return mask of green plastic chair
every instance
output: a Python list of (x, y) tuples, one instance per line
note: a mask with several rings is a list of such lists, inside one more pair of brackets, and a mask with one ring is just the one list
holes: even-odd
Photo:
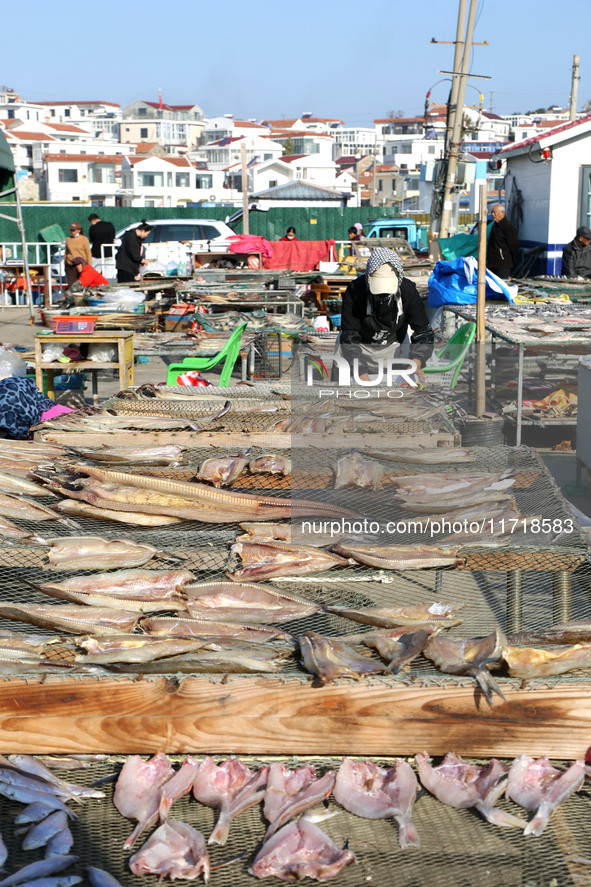
[(238, 358), (242, 335), (247, 325), (246, 321), (237, 327), (219, 353), (211, 357), (185, 357), (182, 363), (168, 365), (166, 385), (175, 386), (178, 375), (188, 370), (209, 370), (224, 360), (224, 365), (220, 377), (219, 387), (227, 387), (229, 383), (236, 362)]
[(460, 326), (448, 341), (435, 355), (436, 364), (431, 365), (427, 364), (423, 369), (426, 376), (440, 376), (433, 382), (442, 384), (451, 390), (455, 388), (462, 366), (475, 335), (476, 327), (475, 322), (467, 322)]

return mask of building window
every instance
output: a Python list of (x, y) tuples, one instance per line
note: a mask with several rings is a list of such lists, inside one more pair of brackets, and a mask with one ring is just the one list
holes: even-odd
[(55, 113), (55, 109), (51, 109), (50, 111), (50, 115), (51, 117), (55, 117), (56, 111)]
[(58, 181), (61, 183), (78, 183), (78, 171), (75, 169), (58, 169)]
[(15, 117), (15, 113), (14, 109), (8, 109), (7, 111), (7, 115), (8, 119), (14, 119)]
[(150, 172), (140, 172), (138, 176), (140, 187), (164, 187), (164, 176), (162, 172), (148, 173)]
[(429, 147), (428, 145), (428, 153), (430, 154), (434, 154), (436, 149), (434, 145), (430, 145)]
[(71, 116), (71, 112), (69, 108), (66, 108), (64, 111), (64, 115), (65, 117), (69, 117)]
[(140, 130), (140, 138), (145, 139), (143, 138), (148, 138), (148, 128), (141, 127)]
[(195, 187), (198, 189), (211, 189), (213, 186), (213, 175), (196, 175), (196, 183)]
[(172, 187), (173, 183), (173, 176), (172, 172), (167, 172), (167, 187)]
[(176, 172), (176, 188), (190, 188), (190, 174), (183, 172)]
[(138, 117), (146, 117), (147, 115), (147, 108), (143, 107), (139, 107), (137, 110)]
[(268, 187), (271, 188), (276, 187), (278, 183), (278, 181), (276, 180), (269, 180)]

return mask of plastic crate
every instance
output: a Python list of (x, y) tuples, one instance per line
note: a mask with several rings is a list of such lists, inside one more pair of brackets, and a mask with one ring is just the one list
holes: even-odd
[(95, 325), (100, 315), (83, 315), (79, 316), (56, 316), (50, 319), (50, 325), (54, 332), (59, 333), (93, 333), (95, 329)]

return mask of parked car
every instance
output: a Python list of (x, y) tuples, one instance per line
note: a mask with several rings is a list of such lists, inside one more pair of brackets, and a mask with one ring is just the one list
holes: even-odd
[[(179, 253), (178, 243), (190, 243), (190, 250), (196, 252), (216, 251), (227, 252), (230, 238), (235, 232), (223, 221), (211, 219), (147, 219), (153, 230), (144, 241), (147, 260), (156, 261), (165, 266), (171, 261), (177, 261)], [(51, 265), (51, 273), (54, 278), (64, 278), (64, 250), (60, 249), (54, 256)], [(115, 261), (114, 257), (105, 261), (102, 273), (108, 278), (112, 279), (116, 277)], [(139, 220), (117, 231), (114, 243), (115, 251), (120, 247), (122, 235), (139, 225)], [(172, 244), (169, 249), (165, 244)]]

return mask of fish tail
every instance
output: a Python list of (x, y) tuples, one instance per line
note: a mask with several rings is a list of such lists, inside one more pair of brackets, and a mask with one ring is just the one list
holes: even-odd
[(415, 825), (409, 817), (401, 815), (397, 815), (395, 818), (399, 826), (399, 833), (398, 838), (400, 847), (404, 848), (408, 846), (413, 846), (419, 848), (421, 843), (419, 835)]
[(505, 827), (515, 827), (523, 830), (526, 824), (524, 820), (508, 812), (497, 808), (483, 802), (479, 802), (475, 807), (487, 821), (494, 825)]
[(490, 706), (492, 707), (494, 703), (493, 697), (493, 693), (495, 693), (505, 702), (506, 700), (499, 686), (494, 678), (487, 670), (480, 668), (474, 671), (474, 676), (486, 699)]
[(139, 820), (136, 826), (132, 832), (126, 840), (124, 844), (124, 849), (128, 849), (132, 847), (137, 838), (141, 835), (147, 825)]
[(217, 844), (224, 845), (227, 841), (231, 819), (229, 810), (225, 805), (221, 809), (217, 823), (208, 840), (208, 844), (216, 843)]
[(554, 808), (553, 805), (546, 801), (542, 801), (539, 806), (534, 817), (526, 826), (524, 830), (524, 835), (529, 835), (540, 836), (543, 832), (548, 824), (551, 813)]

